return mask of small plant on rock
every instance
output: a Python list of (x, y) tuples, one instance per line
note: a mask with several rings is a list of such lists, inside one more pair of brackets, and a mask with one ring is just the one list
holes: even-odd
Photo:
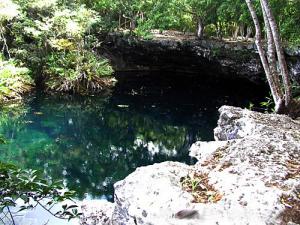
[(213, 187), (213, 185), (209, 184), (209, 179), (208, 174), (204, 173), (191, 173), (185, 177), (181, 178), (181, 183), (184, 189), (192, 194), (194, 198), (194, 202), (199, 203), (215, 203), (222, 199), (222, 194)]

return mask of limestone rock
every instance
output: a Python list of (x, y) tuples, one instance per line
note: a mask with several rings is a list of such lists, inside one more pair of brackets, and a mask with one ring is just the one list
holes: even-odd
[[(215, 130), (215, 138), (221, 141), (209, 142), (199, 142), (193, 145), (191, 154), (199, 160), (195, 167), (199, 170), (208, 171), (212, 183), (224, 193), (223, 200), (218, 203), (218, 205), (224, 204), (224, 210), (227, 212), (239, 212), (235, 218), (249, 224), (255, 224), (254, 218), (258, 224), (275, 224), (300, 223), (300, 201), (299, 197), (300, 189), (300, 122), (281, 115), (264, 114), (227, 106), (220, 107), (220, 118), (218, 122), (218, 126)], [(298, 206), (291, 206), (288, 204), (282, 204), (285, 195), (293, 199)], [(208, 150), (210, 154), (205, 154)], [(299, 214), (292, 214), (295, 212)]]
[[(155, 164), (150, 166), (138, 168), (136, 171), (128, 176), (123, 180), (118, 182), (114, 185), (115, 189), (115, 208), (112, 220), (114, 225), (121, 224), (127, 225), (136, 224), (147, 224), (160, 225), (175, 224), (174, 221), (177, 220), (174, 215), (180, 210), (192, 208), (192, 196), (183, 190), (180, 182), (180, 178), (186, 176), (191, 169), (190, 167), (182, 163), (170, 162), (164, 162), (166, 163)], [(185, 224), (183, 223), (175, 223), (178, 224)]]
[(91, 200), (87, 201), (84, 201), (81, 205), (81, 209), (83, 214), (80, 219), (80, 224), (85, 225), (107, 225), (111, 224), (111, 218), (114, 207), (114, 204), (105, 200)]
[(272, 138), (280, 140), (290, 140), (298, 142), (300, 141), (300, 122), (292, 119), (284, 115), (268, 114), (259, 113), (248, 110), (235, 107), (223, 106), (219, 109), (220, 115), (218, 122), (218, 127), (214, 131), (215, 140), (222, 140), (220, 141), (242, 138), (252, 136), (268, 138)]

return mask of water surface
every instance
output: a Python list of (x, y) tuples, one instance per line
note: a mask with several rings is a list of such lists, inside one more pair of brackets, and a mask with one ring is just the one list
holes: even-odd
[(47, 177), (64, 180), (65, 184), (71, 189), (76, 190), (78, 199), (92, 198), (113, 200), (113, 183), (124, 178), (138, 167), (168, 160), (193, 163), (192, 159), (188, 155), (188, 150), (193, 142), (199, 140), (206, 141), (213, 140), (213, 129), (216, 125), (218, 116), (217, 110), (222, 104), (227, 104), (245, 107), (251, 102), (257, 102), (263, 99), (259, 91), (243, 83), (231, 86), (223, 82), (217, 82), (212, 85), (211, 81), (200, 81), (187, 77), (182, 78), (172, 75), (158, 78), (137, 76), (129, 77), (119, 77), (119, 82), (111, 97), (91, 96), (87, 97), (65, 96), (49, 96), (41, 94), (36, 94), (27, 98), (24, 103), (3, 106), (0, 115), (0, 133), (8, 140), (8, 144), (0, 145), (0, 160), (17, 164), (24, 168), (32, 168), (42, 170)]

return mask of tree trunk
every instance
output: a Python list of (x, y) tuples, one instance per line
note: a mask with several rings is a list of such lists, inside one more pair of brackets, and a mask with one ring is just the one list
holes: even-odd
[[(263, 16), (265, 22), (265, 26), (267, 39), (267, 43), (268, 49), (267, 56), (269, 64), (270, 70), (270, 76), (272, 77), (274, 89), (274, 96), (275, 102), (282, 101), (283, 99), (283, 93), (280, 87), (281, 87), (281, 85), (278, 72), (277, 69), (276, 60), (276, 56), (274, 40), (271, 29), (270, 24), (267, 17), (266, 13), (261, 3), (262, 8)], [(277, 108), (276, 111), (280, 111), (281, 109)]]
[(121, 27), (121, 20), (122, 18), (120, 13), (119, 15), (119, 26), (118, 28), (120, 31)]
[(243, 40), (245, 37), (245, 24), (243, 23), (242, 22), (239, 26), (239, 31), (242, 38)]
[(131, 32), (135, 30), (136, 28), (136, 21), (134, 18), (130, 20), (130, 30)]
[(219, 26), (219, 30), (220, 40), (224, 39), (223, 38), (223, 36), (224, 32), (222, 23), (220, 22)]
[(238, 36), (238, 33), (240, 28), (237, 24), (233, 35), (233, 40), (237, 40)]
[(281, 45), (279, 33), (279, 31), (270, 7), (268, 0), (261, 0), (261, 3), (263, 10), (266, 14), (266, 19), (268, 20), (274, 41), (280, 69), (282, 78), (283, 78), (283, 82), (285, 93), (285, 104), (287, 108), (288, 108), (291, 102), (292, 97), (291, 90), (291, 82), (290, 80), (286, 62), (285, 59), (283, 49)]
[(204, 25), (201, 18), (198, 18), (197, 25), (197, 36), (200, 40), (201, 39), (203, 38), (204, 26)]
[[(268, 0), (260, 0), (262, 10), (266, 33), (267, 43), (267, 57), (266, 57), (262, 42), (262, 33), (260, 25), (255, 9), (253, 5), (252, 0), (245, 0), (249, 9), (252, 18), (255, 26), (256, 34), (256, 43), (257, 47), (261, 60), (271, 91), (275, 104), (275, 109), (277, 113), (287, 114), (292, 117), (300, 116), (300, 102), (292, 98), (291, 89), (291, 83), (283, 50), (280, 40), (279, 31), (270, 7)], [(277, 66), (277, 61), (278, 59), (279, 69)]]
[(248, 7), (255, 26), (256, 34), (255, 38), (256, 38), (255, 42), (258, 50), (263, 67), (269, 84), (271, 91), (275, 104), (275, 108), (276, 112), (280, 112), (282, 111), (283, 103), (283, 99), (279, 97), (278, 91), (281, 87), (276, 87), (276, 82), (274, 82), (274, 78), (272, 74), (271, 75), (271, 70), (269, 64), (269, 63), (265, 55), (265, 53), (262, 42), (262, 33), (258, 17), (257, 16), (256, 12), (251, 0), (246, 0), (247, 5)]
[(247, 30), (246, 39), (247, 41), (249, 39), (252, 33), (252, 27), (251, 26), (247, 26)]

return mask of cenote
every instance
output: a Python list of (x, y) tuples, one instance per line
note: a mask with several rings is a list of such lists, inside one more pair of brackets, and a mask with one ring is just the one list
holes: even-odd
[(266, 89), (244, 81), (230, 81), (206, 79), (189, 74), (167, 73), (162, 72), (142, 73), (117, 73), (118, 83), (110, 96), (72, 96), (48, 95), (37, 93), (27, 97), (24, 102), (19, 104), (15, 103), (3, 106), (0, 115), (0, 132), (9, 142), (4, 145), (0, 145), (0, 161), (11, 162), (25, 168), (40, 169), (49, 178), (62, 179), (69, 188), (76, 191), (78, 199), (99, 199), (103, 198), (113, 201), (113, 183), (124, 178), (138, 167), (168, 160), (185, 162), (191, 164), (195, 162), (188, 155), (188, 150), (193, 143), (199, 140), (206, 141), (213, 140), (213, 128), (216, 127), (218, 115), (217, 109), (224, 104), (246, 107), (251, 103), (257, 104), (264, 99)]

